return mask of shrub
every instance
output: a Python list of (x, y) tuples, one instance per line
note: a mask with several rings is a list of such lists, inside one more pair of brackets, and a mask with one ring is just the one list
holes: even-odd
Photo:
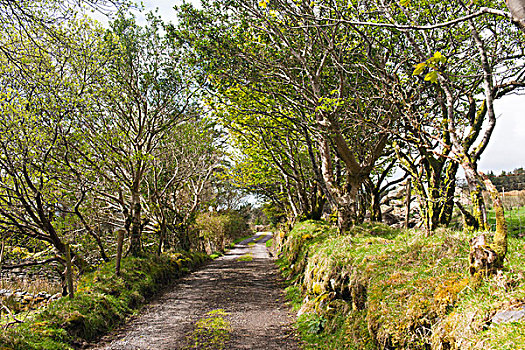
[(248, 224), (245, 218), (236, 211), (225, 211), (221, 212), (207, 212), (201, 213), (196, 217), (195, 228), (199, 233), (199, 237), (202, 245), (201, 249), (209, 254), (218, 251), (223, 251), (228, 244), (246, 235), (249, 230)]

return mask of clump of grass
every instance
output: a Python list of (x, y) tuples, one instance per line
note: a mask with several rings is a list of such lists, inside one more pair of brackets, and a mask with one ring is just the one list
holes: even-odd
[(159, 257), (155, 256), (138, 258), (130, 257), (122, 260), (121, 267), (121, 275), (117, 277), (114, 273), (114, 262), (107, 263), (99, 267), (97, 271), (84, 275), (79, 283), (75, 299), (63, 298), (51, 303), (39, 313), (16, 327), (11, 328), (0, 334), (0, 348), (27, 350), (35, 349), (48, 350), (70, 349), (83, 342), (91, 342), (109, 331), (138, 309), (141, 305), (164, 285), (180, 276), (190, 269), (204, 262), (207, 258), (204, 254), (182, 253), (173, 253)]
[(301, 306), (303, 299), (302, 300), (302, 295), (300, 287), (297, 285), (289, 285), (285, 290), (286, 295), (286, 299), (289, 301), (294, 311), (297, 311)]
[(225, 317), (229, 315), (222, 309), (218, 309), (208, 312), (204, 318), (202, 318), (196, 322), (194, 331), (188, 338), (191, 345), (185, 348), (186, 350), (195, 349), (200, 349), (221, 350), (226, 348), (226, 343), (229, 341), (232, 330), (230, 322)]
[(265, 244), (267, 248), (271, 248), (273, 244), (273, 239), (274, 238), (268, 240), (268, 242), (267, 240)]
[(246, 254), (245, 254), (237, 258), (236, 260), (242, 262), (249, 262), (253, 260), (253, 258), (252, 254), (248, 253)]
[(213, 253), (209, 255), (210, 259), (214, 260), (224, 255), (222, 252), (213, 252)]

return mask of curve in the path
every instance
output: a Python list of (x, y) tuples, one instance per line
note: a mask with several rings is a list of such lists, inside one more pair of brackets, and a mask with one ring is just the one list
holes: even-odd
[[(188, 336), (193, 332), (196, 322), (212, 310), (223, 309), (226, 313), (232, 329), (232, 333), (224, 349), (300, 349), (289, 324), (293, 321), (283, 297), (282, 286), (277, 269), (268, 255), (265, 243), (271, 237), (271, 233), (259, 233), (254, 236), (238, 244), (224, 256), (214, 261), (176, 283), (171, 289), (149, 305), (133, 320), (117, 333), (109, 336), (95, 350), (160, 350), (183, 349), (188, 346)], [(246, 261), (243, 257), (251, 256), (252, 261)]]

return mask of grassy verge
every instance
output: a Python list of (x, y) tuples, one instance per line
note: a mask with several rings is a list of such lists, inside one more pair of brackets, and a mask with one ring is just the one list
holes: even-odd
[(78, 284), (77, 293), (74, 299), (63, 298), (52, 303), (40, 312), (33, 315), (23, 323), (0, 333), (0, 349), (29, 350), (34, 349), (49, 350), (74, 349), (95, 340), (115, 327), (136, 311), (150, 298), (164, 286), (202, 263), (208, 258), (204, 254), (174, 253), (162, 257), (134, 258), (122, 259), (121, 274), (118, 278), (114, 273), (114, 263), (103, 264), (97, 271), (85, 275)]
[(467, 273), (468, 239), (462, 232), (442, 230), (427, 238), (419, 231), (398, 231), (379, 224), (369, 224), (357, 227), (345, 235), (338, 235), (335, 229), (322, 222), (307, 221), (296, 225), (291, 232), (279, 235), (281, 258), (279, 262), (290, 283), (287, 293), (298, 313), (297, 329), (307, 344), (306, 349), (482, 349), (525, 348), (525, 321), (521, 321), (496, 325), (490, 321), (498, 311), (522, 305), (525, 300), (525, 273), (521, 271), (523, 263), (522, 241), (510, 239), (509, 259), (506, 270), (485, 280), (471, 280)]
[(234, 243), (234, 245), (239, 243), (243, 241), (252, 237), (254, 235), (249, 235), (242, 237), (234, 240), (233, 245)]

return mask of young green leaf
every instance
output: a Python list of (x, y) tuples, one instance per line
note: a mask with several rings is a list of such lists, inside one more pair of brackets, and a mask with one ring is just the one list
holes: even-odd
[(415, 68), (415, 69), (412, 74), (413, 76), (418, 75), (420, 75), (423, 71), (426, 66), (426, 62), (422, 62), (414, 66)]
[(438, 77), (438, 73), (436, 71), (432, 71), (427, 74), (424, 79), (426, 81), (430, 81), (432, 83), (437, 83)]
[(434, 57), (434, 58), (437, 62), (444, 63), (446, 62), (446, 57), (444, 57), (439, 51), (435, 52)]

